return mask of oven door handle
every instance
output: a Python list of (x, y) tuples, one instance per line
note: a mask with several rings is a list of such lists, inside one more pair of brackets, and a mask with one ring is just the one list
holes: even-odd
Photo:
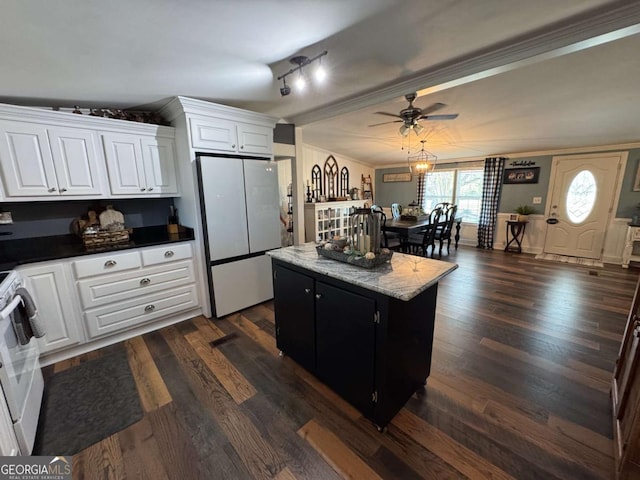
[(3, 320), (9, 318), (10, 314), (14, 311), (20, 302), (22, 302), (22, 297), (19, 295), (15, 295), (12, 301), (1, 311), (0, 312), (0, 316)]

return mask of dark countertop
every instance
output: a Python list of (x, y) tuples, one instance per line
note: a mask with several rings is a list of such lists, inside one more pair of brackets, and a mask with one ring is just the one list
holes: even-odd
[(0, 236), (0, 270), (11, 270), (18, 265), (94, 254), (115, 251), (194, 240), (194, 234), (193, 229), (185, 227), (185, 231), (175, 234), (169, 234), (165, 225), (134, 228), (130, 238), (129, 242), (121, 244), (88, 248), (84, 246), (81, 237), (72, 234), (12, 240), (4, 240)]

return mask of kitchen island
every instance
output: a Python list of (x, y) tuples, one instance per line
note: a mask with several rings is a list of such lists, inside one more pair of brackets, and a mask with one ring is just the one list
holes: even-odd
[(300, 246), (288, 247), (268, 252), (273, 262), (274, 301), (277, 345), (279, 349), (315, 375), (375, 423), (381, 432), (417, 389), (425, 385), (430, 369), (438, 282), (457, 268), (457, 264), (398, 253), (394, 254), (391, 261), (370, 270), (318, 256), (313, 242)]

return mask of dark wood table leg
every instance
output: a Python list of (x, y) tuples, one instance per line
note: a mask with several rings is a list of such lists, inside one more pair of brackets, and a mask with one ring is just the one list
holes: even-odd
[(460, 238), (460, 232), (461, 224), (460, 222), (456, 222), (456, 233), (454, 237), (455, 239), (455, 248), (457, 251), (458, 247), (458, 243)]

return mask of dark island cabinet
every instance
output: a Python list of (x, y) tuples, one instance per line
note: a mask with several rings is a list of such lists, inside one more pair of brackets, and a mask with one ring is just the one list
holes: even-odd
[(372, 421), (381, 431), (417, 389), (423, 388), (430, 371), (437, 283), (409, 301), (403, 301), (291, 264), (273, 258), (274, 299), (277, 346), (280, 350), (312, 373)]

